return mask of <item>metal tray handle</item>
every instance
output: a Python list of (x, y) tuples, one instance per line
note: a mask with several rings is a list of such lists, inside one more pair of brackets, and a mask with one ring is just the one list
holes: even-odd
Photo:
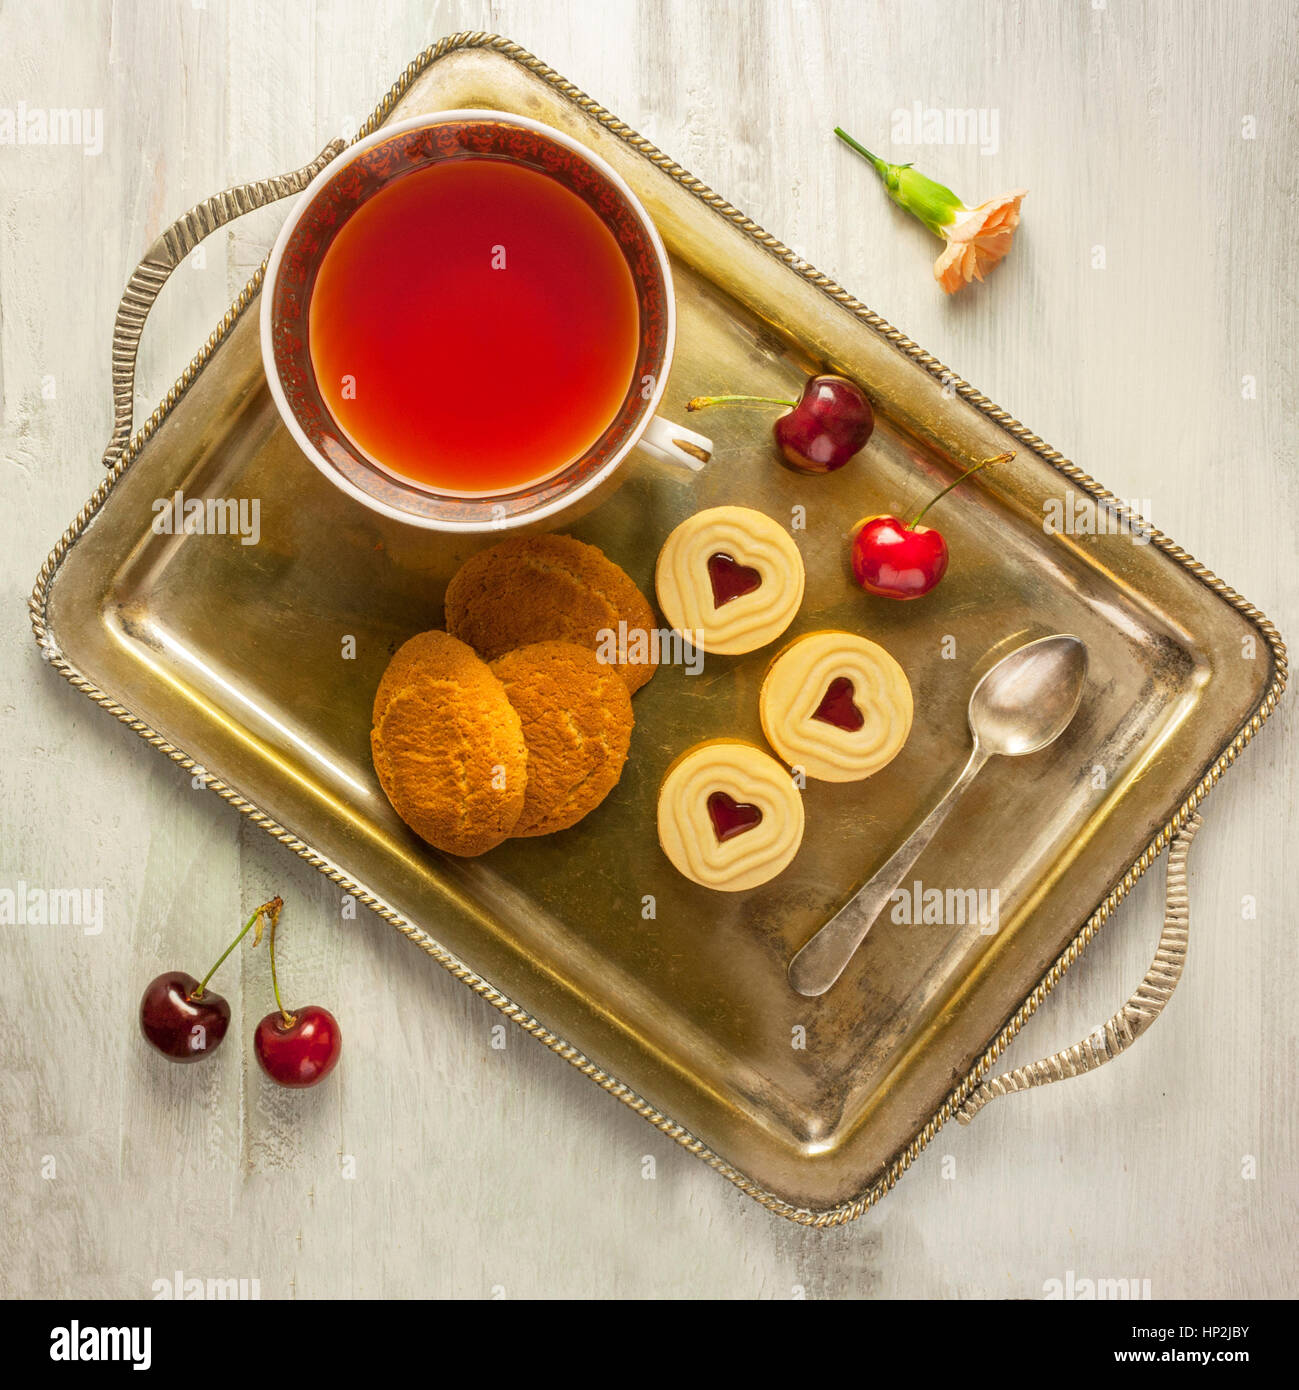
[(1164, 924), (1155, 957), (1140, 985), (1122, 1008), (1108, 1022), (1083, 1041), (1027, 1066), (1005, 1073), (977, 1086), (955, 1115), (961, 1124), (968, 1124), (988, 1102), (1000, 1096), (1084, 1074), (1116, 1058), (1147, 1030), (1167, 1005), (1183, 973), (1186, 959), (1189, 916), (1187, 861), (1190, 845), (1202, 822), (1199, 813), (1192, 813), (1171, 841), (1167, 865)]
[(210, 233), (243, 214), (302, 191), (316, 174), (346, 147), (343, 139), (335, 139), (310, 163), (290, 173), (240, 185), (214, 195), (198, 203), (158, 236), (131, 276), (124, 291), (115, 320), (112, 351), (112, 380), (114, 404), (114, 429), (103, 459), (104, 467), (113, 468), (125, 450), (132, 435), (136, 359), (144, 323), (165, 282), (176, 267)]

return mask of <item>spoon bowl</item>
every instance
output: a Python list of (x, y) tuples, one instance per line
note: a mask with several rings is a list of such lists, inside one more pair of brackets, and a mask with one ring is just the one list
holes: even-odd
[(971, 694), (968, 710), (969, 723), (976, 743), (985, 753), (1017, 757), (1035, 752), (1057, 739), (1071, 721), (1082, 698), (1087, 668), (1086, 644), (1073, 635), (1057, 634), (1026, 644), (1003, 658), (982, 677)]

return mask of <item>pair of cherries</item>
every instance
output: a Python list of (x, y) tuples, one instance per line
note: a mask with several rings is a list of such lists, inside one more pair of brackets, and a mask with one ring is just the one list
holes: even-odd
[[(798, 402), (758, 396), (732, 395), (693, 398), (686, 406), (691, 412), (717, 405), (747, 403), (782, 405), (788, 408), (774, 423), (773, 433), (783, 461), (794, 470), (809, 474), (826, 474), (841, 468), (866, 445), (874, 429), (874, 413), (869, 399), (857, 384), (836, 375), (822, 374), (807, 380)], [(872, 516), (860, 522), (853, 536), (851, 558), (854, 579), (868, 593), (899, 600), (915, 599), (931, 591), (945, 575), (949, 561), (948, 545), (939, 531), (919, 524), (929, 508), (965, 477), (989, 464), (1010, 460), (1014, 454), (1005, 453), (979, 463), (934, 497), (909, 523), (891, 514)], [(750, 582), (735, 561), (721, 555), (708, 562), (718, 604), (749, 590), (741, 586)], [(714, 572), (713, 561), (728, 561), (734, 570), (729, 573), (721, 562)]]
[(256, 909), (239, 934), (201, 981), (184, 971), (169, 971), (153, 979), (144, 992), (140, 1006), (140, 1026), (145, 1039), (172, 1062), (193, 1063), (213, 1054), (225, 1037), (232, 1013), (227, 999), (205, 988), (210, 978), (255, 924), (254, 945), (260, 940), (264, 922), (269, 922), (269, 945), (273, 990), (277, 1007), (260, 1021), (254, 1035), (254, 1051), (265, 1074), (284, 1087), (303, 1088), (317, 1084), (335, 1067), (341, 1052), (341, 1030), (333, 1014), (319, 1005), (310, 1005), (291, 1013), (282, 1006), (275, 964), (275, 931), (283, 901), (278, 895)]

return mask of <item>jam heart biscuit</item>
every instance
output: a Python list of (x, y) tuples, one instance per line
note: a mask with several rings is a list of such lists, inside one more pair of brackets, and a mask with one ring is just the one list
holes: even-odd
[(727, 655), (752, 652), (781, 636), (796, 614), (804, 597), (805, 573), (800, 551), (788, 533), (770, 517), (748, 508), (725, 506), (696, 513), (671, 532), (659, 555), (655, 574), (658, 601), (669, 623), (702, 651)]
[(769, 667), (760, 692), (760, 715), (764, 733), (774, 749), (787, 763), (815, 779), (832, 782), (859, 781), (881, 770), (900, 750), (908, 737), (913, 717), (912, 692), (903, 668), (883, 648), (863, 637), (840, 631), (823, 631), (798, 638), (778, 653)]
[(790, 774), (770, 755), (750, 744), (722, 738), (699, 744), (682, 755), (670, 767), (659, 790), (658, 833), (662, 849), (677, 870), (697, 884), (721, 891), (743, 891), (771, 880), (788, 866), (800, 847), (804, 831), (804, 811), (801, 796)]
[(620, 778), (627, 757), (634, 719), (629, 689), (616, 668), (600, 661), (592, 651), (569, 642), (548, 641), (517, 648), (491, 663), (491, 671), (499, 679), (520, 718), (527, 751), (527, 779), (523, 811), (513, 831), (514, 837), (537, 836), (571, 827), (602, 802)]
[[(447, 629), (491, 661), (518, 647), (549, 640), (567, 641), (594, 650), (605, 644), (601, 634), (625, 632), (631, 636), (618, 667), (632, 694), (649, 681), (655, 671), (652, 636), (656, 625), (652, 608), (630, 577), (597, 548), (565, 535), (544, 535), (506, 541), (470, 558), (451, 579), (445, 597)], [(633, 636), (644, 633), (643, 648)]]
[(527, 753), (520, 717), (509, 701), (503, 684), (469, 646), (439, 630), (415, 635), (394, 655), (375, 695), (371, 740), (373, 764), (384, 792), (404, 823), (437, 849), (460, 856), (475, 856), (492, 848), (511, 835), (526, 805)]

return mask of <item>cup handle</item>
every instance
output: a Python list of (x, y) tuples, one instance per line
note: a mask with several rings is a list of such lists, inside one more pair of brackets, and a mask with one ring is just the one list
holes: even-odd
[(713, 447), (711, 439), (659, 416), (652, 416), (639, 442), (639, 447), (660, 461), (694, 471), (700, 471), (711, 458)]

